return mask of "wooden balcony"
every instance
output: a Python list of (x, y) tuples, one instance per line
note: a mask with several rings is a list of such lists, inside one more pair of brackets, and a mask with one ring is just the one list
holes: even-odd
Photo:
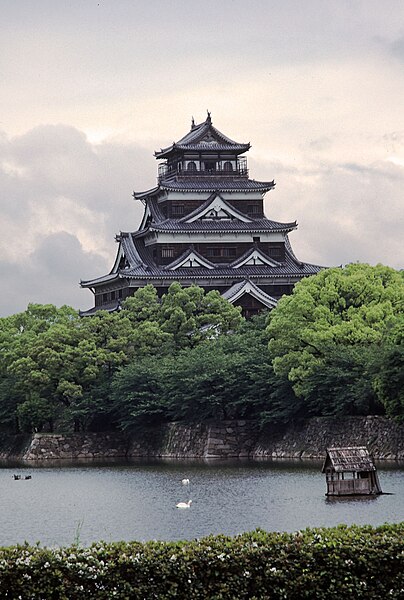
[(230, 169), (205, 169), (201, 170), (197, 169), (184, 169), (180, 167), (176, 169), (170, 169), (167, 165), (159, 165), (158, 178), (159, 181), (175, 178), (187, 179), (192, 178), (208, 178), (212, 177), (219, 178), (228, 178), (237, 179), (241, 178), (246, 179), (248, 178), (249, 172), (247, 168), (243, 166), (239, 166), (238, 168), (229, 170)]

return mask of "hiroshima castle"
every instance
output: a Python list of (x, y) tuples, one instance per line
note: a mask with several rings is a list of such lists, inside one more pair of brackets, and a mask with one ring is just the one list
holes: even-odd
[(294, 255), (289, 239), (289, 233), (297, 228), (297, 222), (283, 223), (269, 219), (264, 215), (263, 196), (275, 187), (274, 180), (262, 182), (250, 178), (245, 154), (250, 148), (250, 143), (235, 142), (213, 126), (209, 111), (206, 120), (197, 125), (192, 118), (191, 130), (178, 141), (154, 154), (159, 162), (157, 185), (146, 191), (133, 193), (134, 199), (144, 204), (144, 213), (138, 231), (121, 233), (115, 237), (119, 245), (115, 261), (110, 272), (103, 276), (80, 282), (81, 286), (92, 291), (95, 298), (94, 307), (80, 314), (89, 316), (98, 310), (117, 311), (122, 301), (147, 284), (153, 284), (160, 298), (174, 281), (184, 286), (198, 285), (206, 291), (216, 290), (231, 303), (242, 307), (243, 316), (249, 317), (265, 309), (272, 309), (282, 295), (290, 293), (295, 283), (304, 277), (316, 274), (322, 267), (302, 262)]

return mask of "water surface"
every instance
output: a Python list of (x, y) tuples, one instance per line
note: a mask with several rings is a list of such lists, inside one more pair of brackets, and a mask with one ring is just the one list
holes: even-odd
[[(0, 468), (0, 545), (6, 545), (27, 542), (45, 545), (69, 545), (78, 538), (85, 545), (101, 540), (166, 540), (189, 539), (220, 533), (232, 535), (258, 528), (274, 531), (293, 531), (307, 527), (332, 526), (340, 523), (376, 525), (404, 521), (404, 467), (396, 464), (378, 467), (382, 490), (392, 495), (351, 499), (326, 499), (325, 482), (320, 463), (308, 461), (223, 462), (213, 461), (206, 463), (174, 461), (161, 463), (89, 464), (48, 466), (20, 466)], [(190, 509), (180, 510), (174, 505), (189, 498), (193, 501)], [(14, 473), (33, 476), (30, 480), (14, 481)], [(181, 485), (183, 477), (191, 479), (189, 488)]]

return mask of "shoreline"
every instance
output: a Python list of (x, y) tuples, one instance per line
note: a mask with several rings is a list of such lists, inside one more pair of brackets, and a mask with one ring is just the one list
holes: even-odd
[(284, 425), (271, 425), (261, 430), (257, 422), (245, 420), (197, 423), (174, 422), (127, 435), (119, 432), (85, 433), (39, 433), (15, 436), (4, 434), (0, 439), (0, 461), (23, 461), (28, 463), (73, 460), (137, 459), (150, 460), (176, 460), (180, 459), (203, 460), (233, 459), (264, 460), (323, 460), (327, 447), (366, 446), (376, 461), (404, 462), (404, 425), (380, 416), (361, 417), (318, 417)]

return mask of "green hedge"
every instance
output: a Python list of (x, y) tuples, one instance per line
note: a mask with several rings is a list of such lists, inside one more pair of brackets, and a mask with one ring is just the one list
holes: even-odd
[(213, 536), (194, 541), (142, 543), (138, 542), (96, 543), (90, 547), (44, 548), (25, 545), (0, 549), (0, 599), (66, 600), (159, 599), (171, 598), (188, 600), (200, 598), (217, 599), (282, 599), (295, 600), (372, 599), (383, 600), (404, 598), (404, 522), (397, 525), (386, 525), (379, 527), (340, 526), (332, 529), (310, 529), (292, 534), (280, 533), (269, 533), (259, 530), (234, 537)]

